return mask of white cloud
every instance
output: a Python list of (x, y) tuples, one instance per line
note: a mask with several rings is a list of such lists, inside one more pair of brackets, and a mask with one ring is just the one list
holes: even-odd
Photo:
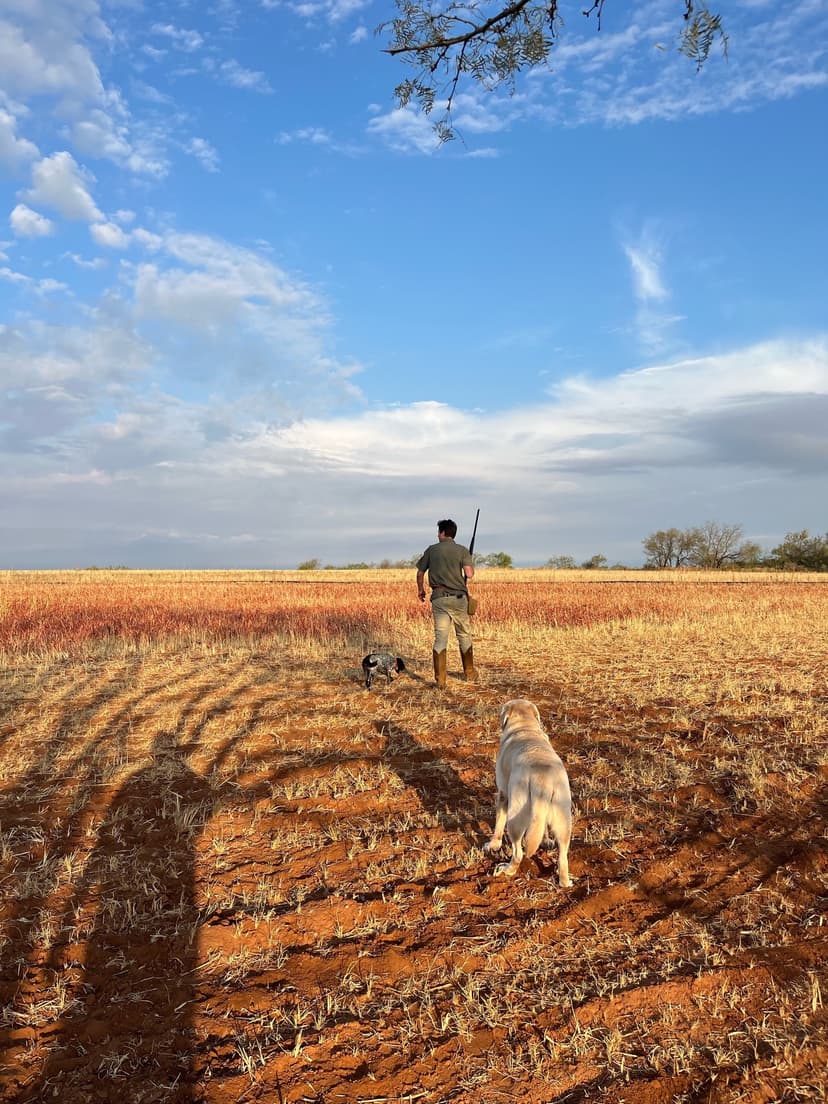
[(107, 267), (108, 262), (102, 257), (97, 257), (90, 259), (84, 258), (75, 253), (70, 253), (63, 255), (70, 259), (79, 267), (91, 270), (98, 270)]
[(333, 140), (331, 134), (325, 129), (318, 127), (305, 127), (290, 132), (282, 131), (276, 140), (278, 144), (289, 144), (295, 141), (309, 143), (313, 145), (330, 145)]
[(0, 107), (0, 165), (4, 164), (12, 169), (39, 156), (38, 146), (28, 140), (17, 136), (17, 120), (11, 113)]
[(637, 306), (635, 325), (639, 344), (646, 353), (663, 355), (669, 348), (672, 328), (684, 318), (669, 309), (670, 294), (664, 279), (664, 249), (662, 237), (653, 223), (648, 223), (632, 241), (628, 236), (622, 245), (630, 266)]
[(154, 23), (151, 29), (153, 33), (169, 39), (173, 46), (186, 52), (193, 52), (199, 50), (204, 43), (204, 38), (197, 30), (179, 28), (171, 24)]
[[(377, 457), (382, 457), (383, 478), (406, 480), (414, 470), (422, 480), (445, 478), (445, 449), (449, 446), (458, 463), (457, 477), (473, 479), (476, 485), (530, 497), (555, 473), (577, 478), (595, 471), (622, 473), (682, 465), (713, 466), (728, 447), (730, 420), (761, 407), (767, 419), (776, 416), (777, 445), (767, 458), (772, 465), (801, 463), (811, 468), (828, 458), (828, 444), (815, 421), (808, 429), (789, 416), (792, 399), (810, 403), (820, 395), (824, 412), (828, 399), (828, 339), (805, 342), (769, 342), (730, 353), (671, 362), (605, 379), (572, 378), (555, 387), (549, 403), (490, 414), (471, 413), (436, 402), (422, 402), (394, 409), (369, 411), (355, 417), (304, 420), (280, 429), (263, 429), (249, 445), (250, 452), (282, 467), (288, 462), (333, 474), (367, 476), (377, 471)], [(761, 465), (762, 442), (734, 461)], [(711, 451), (710, 424), (714, 418), (722, 418), (715, 450)]]
[(292, 131), (283, 131), (274, 139), (277, 145), (288, 145), (292, 143), (302, 143), (310, 147), (351, 157), (356, 156), (365, 152), (365, 147), (354, 143), (338, 141), (330, 131), (322, 127), (309, 126), (298, 128)]
[[(486, 92), (478, 87), (473, 87), (455, 96), (452, 106), (451, 118), (452, 126), (458, 134), (472, 134), (495, 133), (504, 129), (517, 117), (523, 109), (525, 99), (519, 92), (512, 96), (497, 95), (493, 92)], [(438, 105), (434, 111), (440, 111)]]
[(367, 7), (372, 0), (329, 0), (326, 6), (332, 22), (339, 22), (347, 18), (355, 12)]
[(264, 73), (245, 68), (234, 59), (225, 60), (215, 65), (208, 59), (211, 63), (205, 63), (205, 68), (213, 72), (225, 83), (233, 87), (258, 92), (264, 94), (270, 94), (273, 90)]
[(90, 225), (90, 235), (97, 244), (106, 248), (125, 249), (129, 243), (129, 234), (125, 233), (117, 224), (110, 222), (101, 222)]
[[(435, 130), (435, 124), (445, 121), (450, 124), (455, 136), (465, 141), (467, 136), (498, 133), (506, 129), (525, 112), (530, 101), (525, 94), (517, 92), (512, 95), (500, 94), (493, 90), (484, 90), (476, 85), (470, 85), (455, 95), (449, 115), (447, 100), (436, 101), (430, 114), (427, 115), (412, 104), (383, 113), (375, 104), (368, 108), (374, 115), (367, 127), (369, 133), (379, 137), (391, 148), (401, 152), (431, 154), (442, 144)], [(488, 148), (480, 151), (471, 151), (471, 155), (481, 157), (497, 156), (497, 151)]]
[(69, 292), (68, 285), (60, 281), (55, 280), (51, 278), (45, 278), (38, 281), (37, 286), (38, 291), (42, 294), (48, 294), (56, 292)]
[(429, 117), (410, 106), (396, 108), (387, 113), (376, 116), (369, 121), (367, 128), (369, 134), (379, 137), (391, 148), (399, 152), (410, 153), (414, 152), (427, 154), (434, 153), (441, 145)]
[(6, 6), (7, 19), (0, 17), (0, 71), (5, 89), (12, 94), (26, 98), (46, 94), (94, 102), (102, 93), (103, 88), (99, 72), (88, 47), (82, 40), (87, 33), (99, 38), (106, 37), (106, 28), (95, 15), (97, 5), (77, 0), (55, 3), (45, 1), (37, 4), (16, 4), (11, 10)]
[(360, 25), (353, 31), (349, 37), (349, 42), (352, 44), (357, 44), (365, 40), (369, 37), (369, 31), (367, 27), (363, 25)]
[(54, 231), (54, 225), (52, 221), (36, 212), (24, 204), (18, 204), (10, 214), (9, 222), (14, 233), (21, 237), (41, 237), (49, 235)]
[(571, 33), (576, 24), (569, 24), (566, 34), (553, 49), (548, 69), (534, 69), (528, 80), (532, 114), (543, 116), (556, 125), (575, 126), (603, 123), (614, 126), (635, 125), (648, 120), (684, 118), (717, 112), (750, 110), (761, 104), (787, 98), (828, 84), (823, 45), (828, 28), (828, 11), (820, 0), (796, 0), (784, 5), (755, 5), (747, 17), (734, 7), (725, 17), (731, 41), (727, 61), (716, 49), (701, 73), (674, 49), (681, 26), (674, 4), (653, 0), (641, 6), (629, 27), (617, 34), (597, 33), (593, 22), (582, 32)]
[(0, 278), (8, 282), (16, 284), (30, 284), (32, 281), (29, 276), (11, 269), (6, 266), (0, 267)]
[(33, 167), (32, 174), (33, 187), (25, 193), (25, 198), (31, 202), (50, 207), (69, 220), (101, 221), (103, 217), (91, 196), (86, 186), (94, 180), (90, 173), (79, 166), (69, 152), (61, 151), (36, 163)]
[(661, 272), (661, 250), (653, 241), (643, 241), (637, 244), (626, 244), (624, 249), (632, 270), (636, 297), (641, 301), (662, 300), (667, 297), (667, 291), (663, 283)]
[(275, 9), (282, 6), (289, 7), (292, 12), (304, 19), (314, 21), (320, 18), (333, 25), (338, 24), (355, 13), (368, 6), (372, 0), (260, 0), (262, 7), (266, 9)]
[(131, 237), (133, 241), (138, 243), (150, 252), (156, 252), (163, 246), (163, 238), (159, 235), (139, 227), (132, 231)]
[[(695, 524), (711, 516), (744, 523), (748, 535), (817, 524), (814, 503), (825, 501), (828, 448), (823, 429), (828, 409), (828, 338), (760, 344), (726, 353), (673, 361), (604, 379), (570, 378), (539, 404), (481, 414), (430, 401), (349, 415), (275, 419), (258, 397), (254, 407), (214, 396), (201, 402), (134, 390), (135, 377), (156, 353), (137, 342), (131, 326), (32, 334), (27, 355), (21, 331), (0, 333), (0, 371), (15, 389), (11, 434), (0, 446), (16, 449), (16, 484), (0, 484), (0, 506), (18, 537), (47, 513), (62, 531), (61, 545), (94, 537), (137, 556), (136, 562), (169, 565), (185, 554), (189, 563), (287, 566), (316, 553), (334, 562), (375, 557), (375, 516), (384, 517), (384, 555), (403, 555), (425, 543), (449, 493), (460, 521), (478, 496), (486, 497), (492, 540), (525, 563), (562, 552), (640, 561), (640, 540), (657, 524)], [(261, 288), (274, 273), (245, 274), (245, 258), (215, 242), (184, 239), (170, 245), (248, 288)], [(216, 282), (209, 297), (176, 301), (175, 310), (215, 305)], [(446, 481), (445, 450), (454, 458), (455, 484)], [(354, 515), (353, 502), (371, 501), (369, 516)], [(216, 536), (209, 553), (202, 547), (208, 534)], [(262, 515), (263, 495), (271, 509)]]
[[(161, 176), (168, 170), (163, 150), (171, 120), (166, 120), (162, 134), (142, 133), (146, 129), (134, 121), (119, 88), (105, 85), (93, 53), (100, 51), (110, 52), (117, 39), (100, 17), (99, 0), (4, 0), (0, 17), (0, 112), (5, 101), (7, 113), (19, 116), (28, 110), (48, 111), (59, 125), (63, 142), (81, 157), (108, 159), (136, 174)], [(10, 158), (18, 162), (34, 159), (39, 153), (32, 143), (9, 132), (9, 120), (0, 113), (0, 161)], [(12, 95), (18, 98), (16, 106), (10, 107)], [(183, 43), (192, 42), (184, 31)]]
[(197, 159), (205, 170), (209, 172), (219, 172), (219, 155), (215, 148), (205, 139), (198, 137), (193, 137), (184, 148)]

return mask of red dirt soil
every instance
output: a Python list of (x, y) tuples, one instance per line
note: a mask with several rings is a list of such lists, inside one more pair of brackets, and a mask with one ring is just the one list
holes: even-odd
[[(172, 657), (163, 672), (136, 656), (117, 669), (94, 657), (81, 666), (57, 659), (22, 694), (8, 677), (0, 733), (10, 745), (44, 708), (33, 685), (53, 704), (49, 731), (24, 778), (6, 778), (2, 791), (4, 897), (0, 1095), (4, 1101), (116, 1102), (331, 1104), (618, 1101), (632, 1103), (825, 1100), (826, 1084), (826, 778), (804, 748), (795, 769), (796, 802), (759, 807), (721, 766), (723, 731), (733, 734), (733, 718), (709, 716), (695, 727), (672, 727), (663, 712), (587, 701), (540, 674), (533, 682), (506, 667), (485, 667), (479, 687), (464, 685), (450, 663), (449, 690), (437, 696), (425, 670), (365, 693), (353, 655), (309, 679), (307, 664), (255, 649), (220, 663), (205, 649)], [(558, 889), (554, 854), (535, 856), (512, 881), (492, 878), (493, 861), (479, 850), (491, 828), (497, 708), (518, 690), (535, 700), (570, 773), (578, 813), (570, 858), (575, 885)], [(664, 756), (688, 765), (688, 782), (670, 786), (657, 772)], [(589, 780), (599, 766), (613, 782), (596, 797)]]

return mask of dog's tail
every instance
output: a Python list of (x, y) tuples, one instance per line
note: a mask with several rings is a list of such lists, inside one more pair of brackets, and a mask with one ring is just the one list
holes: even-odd
[(533, 810), (533, 818), (526, 831), (524, 842), (524, 853), (527, 858), (535, 854), (544, 838), (546, 831), (548, 808), (545, 800), (540, 808), (535, 806)]
[(546, 836), (552, 808), (556, 800), (555, 786), (546, 778), (534, 779), (530, 782), (530, 791), (531, 795), (530, 806), (532, 815), (531, 820), (526, 829), (524, 841), (525, 856), (530, 857), (535, 854)]

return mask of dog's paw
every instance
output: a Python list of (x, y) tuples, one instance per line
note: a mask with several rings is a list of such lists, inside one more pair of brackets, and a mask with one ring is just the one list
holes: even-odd
[(493, 872), (495, 876), (501, 876), (512, 877), (516, 872), (516, 868), (510, 863), (500, 863), (495, 868)]
[(500, 850), (502, 846), (502, 840), (496, 840), (492, 839), (485, 843), (482, 848), (483, 852), (487, 854)]

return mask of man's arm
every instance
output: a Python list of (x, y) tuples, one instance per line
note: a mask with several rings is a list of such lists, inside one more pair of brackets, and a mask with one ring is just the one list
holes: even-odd
[(426, 597), (424, 584), (425, 576), (425, 571), (417, 570), (417, 579), (418, 597), (420, 602), (424, 602)]
[(467, 584), (473, 579), (475, 571), (472, 555), (469, 550), (463, 548), (463, 550), (467, 557), (466, 562), (463, 563), (462, 570), (465, 580)]

